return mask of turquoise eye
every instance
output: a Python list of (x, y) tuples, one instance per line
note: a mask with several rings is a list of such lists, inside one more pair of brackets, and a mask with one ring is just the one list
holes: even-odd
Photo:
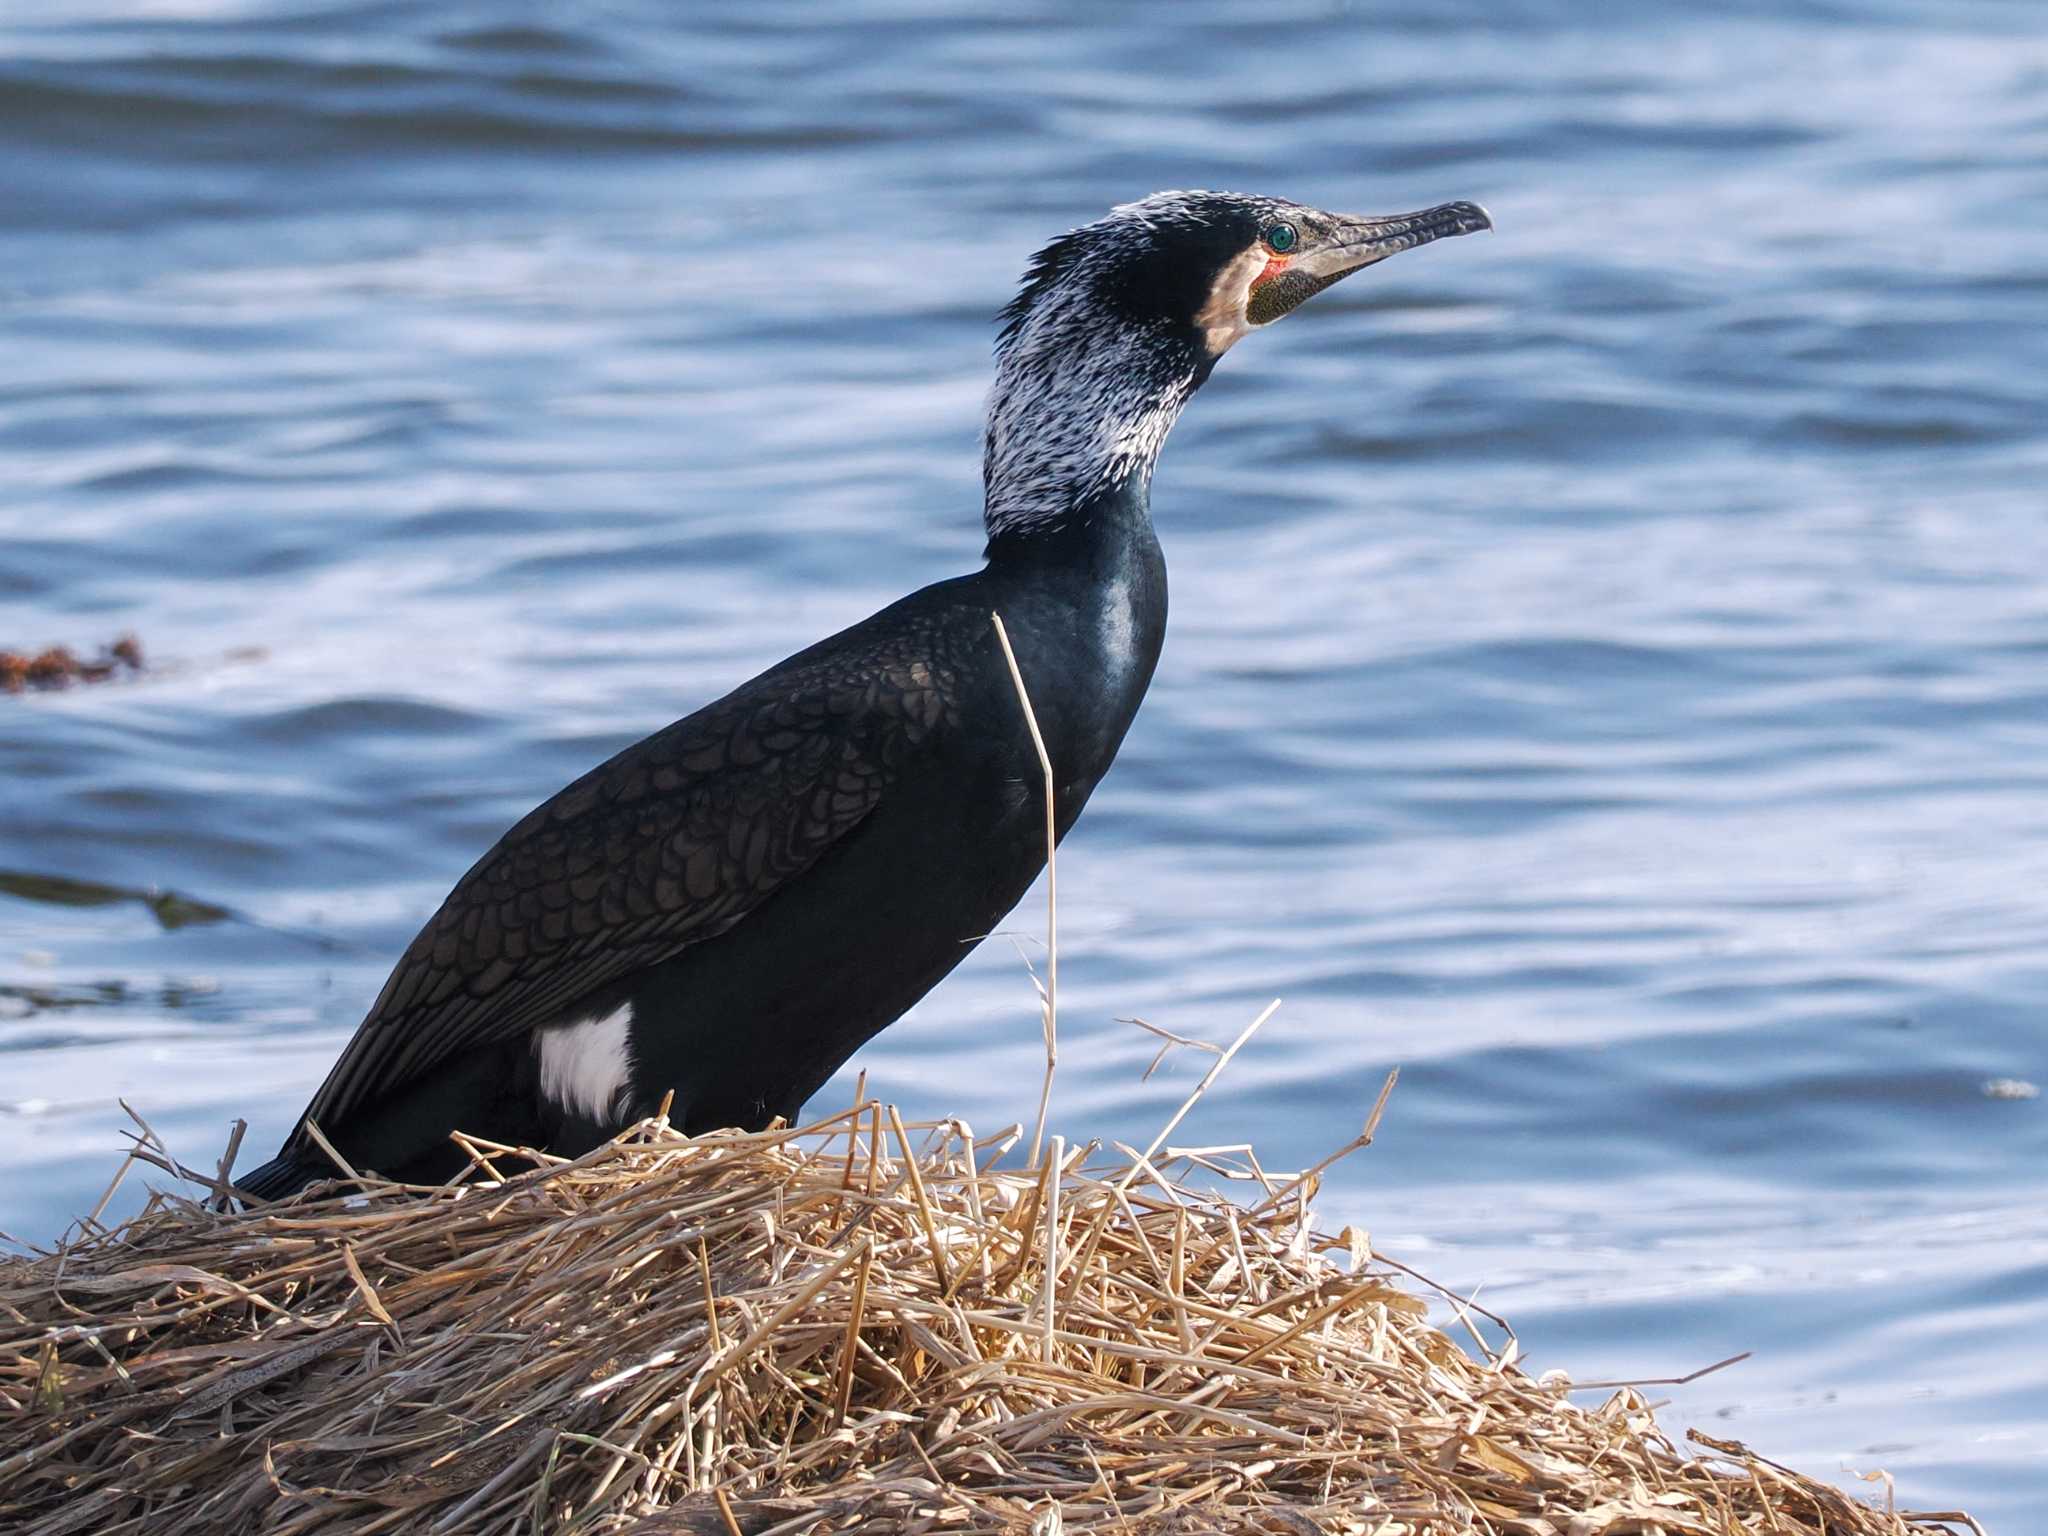
[(1294, 226), (1283, 221), (1272, 226), (1265, 231), (1264, 238), (1269, 247), (1277, 253), (1284, 254), (1292, 250), (1298, 242), (1298, 233)]

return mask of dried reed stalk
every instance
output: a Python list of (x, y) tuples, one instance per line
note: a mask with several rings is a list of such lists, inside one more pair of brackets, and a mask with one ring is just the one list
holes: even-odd
[(998, 1173), (959, 1121), (907, 1125), (868, 1101), (808, 1128), (686, 1139), (652, 1119), (593, 1154), (495, 1180), (520, 1154), (479, 1141), (471, 1180), (429, 1193), (366, 1178), (234, 1215), (164, 1191), (118, 1231), (87, 1225), (54, 1253), (0, 1260), (0, 1529), (62, 1533), (513, 1533), (1010, 1532), (1337, 1532), (1397, 1536), (1735, 1536), (1903, 1536), (1967, 1526), (1962, 1516), (1886, 1512), (1722, 1441), (1704, 1461), (1672, 1445), (1632, 1387), (1587, 1408), (1498, 1355), (1460, 1349), (1383, 1264), (1311, 1230), (1297, 1182), (1254, 1211), (1195, 1186), (1189, 1157), (1094, 1162), (1054, 1141), (1048, 1161)]
[(1030, 1162), (1037, 1164), (1042, 1148), (1057, 1060), (1058, 919), (1056, 850), (1057, 844), (1057, 795), (1053, 768), (1022, 673), (999, 612), (990, 614), (1041, 770), (1046, 829), (1047, 931), (1048, 965), (1041, 1006), (1047, 1063), (1030, 1151)]

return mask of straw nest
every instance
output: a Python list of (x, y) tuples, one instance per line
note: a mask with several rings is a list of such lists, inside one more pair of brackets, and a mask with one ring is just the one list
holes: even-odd
[(908, 1125), (865, 1101), (811, 1128), (686, 1139), (653, 1120), (584, 1158), (518, 1173), (503, 1149), (480, 1143), (467, 1181), (426, 1195), (369, 1179), (239, 1215), (159, 1191), (141, 1216), (111, 1232), (88, 1220), (56, 1253), (0, 1261), (0, 1527), (38, 1532), (704, 1532), (1288, 1532), (1856, 1536), (1973, 1527), (1964, 1517), (1881, 1510), (1719, 1440), (1698, 1460), (1663, 1437), (1634, 1389), (1579, 1407), (1561, 1382), (1527, 1376), (1505, 1348), (1456, 1344), (1356, 1233), (1328, 1239), (1309, 1225), (1310, 1176), (1272, 1179), (1241, 1153), (1254, 1192), (1242, 1203), (1195, 1187), (1222, 1169), (1214, 1156), (1063, 1149), (1002, 1167), (1019, 1135), (980, 1142), (958, 1121)]

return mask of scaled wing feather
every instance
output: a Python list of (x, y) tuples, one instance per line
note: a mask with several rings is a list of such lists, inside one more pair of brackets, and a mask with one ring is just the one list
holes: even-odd
[(331, 1126), (466, 1049), (502, 1042), (561, 1019), (580, 1001), (731, 927), (858, 825), (879, 803), (909, 758), (946, 720), (947, 677), (922, 657), (870, 655), (855, 673), (800, 656), (615, 756), (524, 817), (467, 873), (407, 949), (370, 1012), (307, 1110), (308, 1117)]

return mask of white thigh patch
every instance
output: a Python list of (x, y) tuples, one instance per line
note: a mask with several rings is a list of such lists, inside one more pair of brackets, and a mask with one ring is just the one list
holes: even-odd
[(607, 1126), (614, 1120), (630, 1081), (631, 1063), (630, 1036), (631, 1006), (627, 1003), (606, 1015), (536, 1031), (534, 1038), (542, 1092), (559, 1107)]

